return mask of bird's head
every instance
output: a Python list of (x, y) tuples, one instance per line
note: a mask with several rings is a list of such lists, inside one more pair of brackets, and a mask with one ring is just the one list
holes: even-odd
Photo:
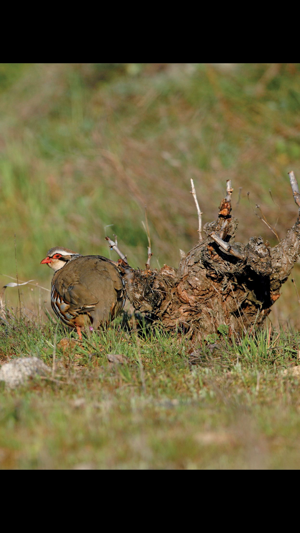
[(47, 257), (42, 260), (40, 264), (46, 264), (55, 271), (59, 270), (65, 266), (68, 262), (77, 257), (80, 257), (80, 254), (77, 253), (66, 248), (60, 247), (55, 247), (48, 250)]

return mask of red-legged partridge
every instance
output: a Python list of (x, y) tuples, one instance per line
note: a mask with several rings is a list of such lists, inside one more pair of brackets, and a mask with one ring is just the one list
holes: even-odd
[(83, 256), (66, 248), (54, 247), (49, 250), (46, 258), (42, 260), (40, 264), (46, 264), (55, 271), (52, 279), (51, 290), (51, 306), (58, 317), (69, 327), (76, 328), (80, 339), (82, 338), (81, 328), (98, 329), (101, 325), (106, 325), (120, 313), (124, 305), (126, 297), (123, 280), (116, 266), (106, 257), (91, 255)]

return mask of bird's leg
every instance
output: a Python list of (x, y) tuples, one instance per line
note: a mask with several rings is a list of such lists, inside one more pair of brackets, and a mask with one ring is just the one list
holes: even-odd
[(80, 340), (81, 342), (82, 338), (81, 330), (80, 326), (76, 326), (76, 329)]

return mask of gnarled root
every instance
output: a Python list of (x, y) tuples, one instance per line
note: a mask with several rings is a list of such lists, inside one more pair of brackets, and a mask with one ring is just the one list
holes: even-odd
[[(271, 311), (272, 306), (280, 295), (280, 287), (288, 278), (300, 252), (300, 221), (299, 217), (284, 239), (276, 246), (272, 248), (260, 237), (252, 237), (245, 246), (235, 241), (235, 237), (238, 221), (231, 216), (231, 181), (227, 185), (226, 196), (221, 203), (217, 220), (204, 226), (205, 238), (197, 244), (181, 259), (178, 269), (174, 269), (166, 265), (160, 270), (134, 270), (121, 259), (118, 263), (122, 270), (127, 288), (128, 298), (136, 310), (149, 316), (153, 320), (159, 320), (168, 331), (179, 330), (199, 339), (217, 331), (220, 326), (227, 325), (229, 333), (238, 335), (260, 326)], [(300, 207), (298, 186), (293, 173), (289, 174), (295, 202)]]

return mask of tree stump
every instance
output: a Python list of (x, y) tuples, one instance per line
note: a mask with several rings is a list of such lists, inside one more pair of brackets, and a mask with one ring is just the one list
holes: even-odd
[[(114, 242), (109, 239), (111, 247), (116, 249), (122, 258), (117, 263), (124, 277), (128, 297), (135, 310), (145, 315), (153, 321), (159, 321), (167, 331), (179, 331), (196, 340), (200, 340), (213, 333), (224, 330), (230, 335), (239, 336), (244, 333), (252, 332), (261, 326), (280, 296), (280, 288), (288, 278), (300, 252), (300, 216), (284, 238), (277, 246), (272, 247), (260, 237), (252, 237), (246, 245), (234, 241), (239, 221), (231, 216), (231, 182), (227, 181), (226, 196), (221, 203), (217, 220), (204, 226), (205, 237), (203, 239), (199, 228), (199, 242), (181, 260), (177, 269), (165, 265), (159, 270), (150, 270), (151, 249), (148, 248), (148, 260), (145, 270), (133, 269), (118, 249)], [(289, 176), (295, 202), (300, 208), (300, 195), (294, 173), (290, 171)], [(202, 213), (197, 209), (199, 218)]]

